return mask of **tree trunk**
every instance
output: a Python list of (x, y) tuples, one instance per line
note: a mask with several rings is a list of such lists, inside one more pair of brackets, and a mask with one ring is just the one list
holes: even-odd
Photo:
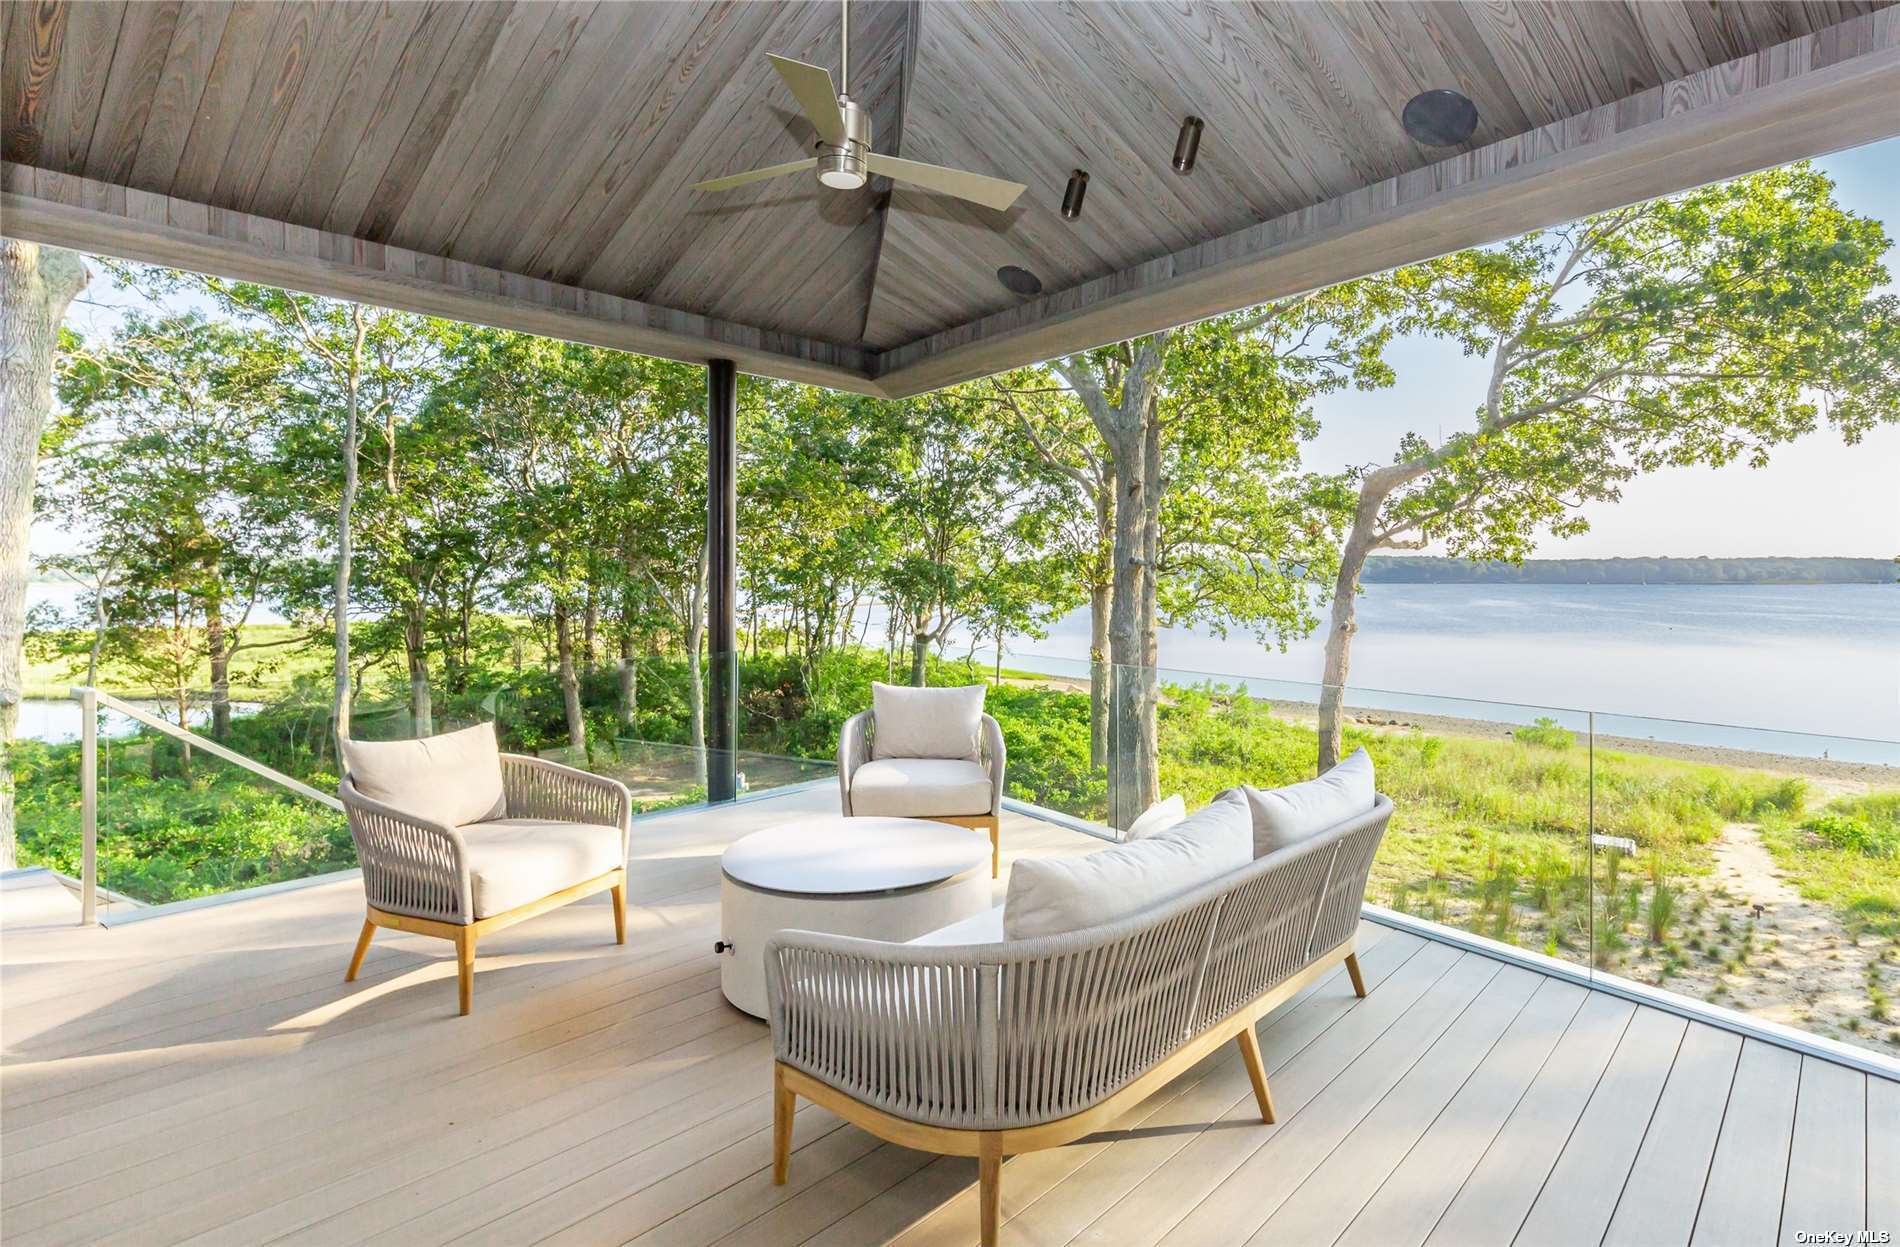
[(562, 691), (569, 746), (584, 750), (586, 742), (584, 717), (582, 711), (575, 660), (572, 622), (566, 604), (557, 602), (553, 614), (559, 683)]
[(1142, 719), (1140, 671), (1144, 654), (1141, 641), (1142, 522), (1145, 483), (1139, 432), (1111, 444), (1118, 482), (1109, 629), (1110, 689), (1108, 789), (1108, 823), (1116, 829), (1126, 829), (1146, 806), (1140, 802), (1139, 760)]
[[(29, 570), (28, 545), (40, 438), (52, 409), (52, 378), (59, 332), (67, 307), (88, 281), (88, 273), (78, 253), (8, 239), (0, 241), (0, 758), (7, 757), (16, 738), (23, 679), (26, 586)], [(17, 865), (12, 768), (0, 764), (0, 871)]]
[(921, 629), (914, 629), (912, 636), (912, 657), (909, 681), (912, 687), (925, 687), (927, 674), (927, 659), (930, 641), (930, 633)]
[[(1108, 756), (1109, 619), (1110, 615), (1110, 581), (1098, 580), (1090, 585), (1090, 762), (1092, 771), (1106, 767)], [(1100, 549), (1113, 549), (1115, 495), (1112, 475), (1095, 497), (1095, 537)]]
[(1140, 729), (1136, 776), (1137, 802), (1143, 812), (1159, 798), (1158, 729), (1158, 651), (1157, 604), (1159, 552), (1159, 511), (1162, 494), (1160, 424), (1155, 402), (1151, 396), (1142, 412), (1144, 446), (1143, 467), (1144, 481), (1142, 527), (1142, 572), (1140, 598), (1141, 665), (1139, 671), (1140, 703)]
[(587, 587), (583, 618), (583, 668), (589, 676), (597, 671), (597, 657), (596, 642), (599, 620), (599, 608), (596, 588), (590, 581)]
[(689, 686), (689, 722), (696, 781), (702, 789), (708, 788), (709, 780), (706, 750), (706, 692), (701, 651), (705, 639), (710, 547), (710, 533), (706, 542), (702, 544), (694, 587), (689, 599), (686, 635), (686, 651)]
[(432, 696), (427, 659), (427, 636), (424, 626), (424, 608), (420, 602), (410, 602), (403, 605), (404, 645), (410, 691), (413, 734), (417, 739), (434, 735)]
[[(358, 462), (360, 399), (360, 383), (353, 371), (347, 386), (347, 401), (343, 445), (344, 475), (336, 524), (337, 557), (333, 585), (334, 608), (333, 729), (338, 745), (337, 758), (342, 758), (341, 742), (349, 740), (351, 728), (351, 678), (349, 624), (349, 603), (353, 553), (352, 538), (353, 513), (358, 487)], [(361, 336), (359, 332), (358, 349), (360, 353)]]
[(630, 736), (637, 731), (637, 687), (638, 673), (633, 642), (630, 634), (624, 634), (620, 637), (617, 700), (617, 718), (621, 728)]
[(1378, 517), (1393, 486), (1384, 480), (1391, 469), (1370, 474), (1361, 485), (1353, 525), (1344, 544), (1334, 588), (1324, 652), (1318, 723), (1318, 773), (1323, 773), (1338, 763), (1342, 746), (1345, 693), (1349, 670), (1351, 640), (1356, 630), (1356, 597), (1359, 577), (1369, 554), (1375, 549)]
[(230, 682), (229, 674), (231, 641), (223, 619), (221, 602), (214, 598), (206, 603), (206, 639), (211, 688), (211, 730), (213, 738), (220, 741), (228, 739), (231, 725)]

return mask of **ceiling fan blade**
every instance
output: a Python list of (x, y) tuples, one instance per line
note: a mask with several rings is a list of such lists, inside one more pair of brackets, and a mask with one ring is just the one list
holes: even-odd
[(812, 123), (823, 141), (834, 146), (841, 146), (845, 140), (844, 118), (830, 74), (826, 69), (768, 53), (768, 59), (794, 95), (804, 114)]
[(813, 169), (817, 163), (816, 157), (799, 160), (743, 172), (694, 184), (691, 189), (705, 191), (724, 191), (751, 183), (802, 171)]
[(867, 153), (866, 162), (870, 171), (931, 190), (962, 198), (999, 211), (1008, 209), (1027, 188), (1022, 184), (960, 170), (874, 153)]

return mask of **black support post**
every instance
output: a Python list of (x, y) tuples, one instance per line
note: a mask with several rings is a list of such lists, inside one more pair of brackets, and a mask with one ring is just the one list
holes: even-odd
[(736, 717), (738, 684), (736, 622), (737, 561), (736, 548), (736, 368), (731, 360), (710, 360), (707, 365), (708, 509), (708, 577), (709, 696), (707, 752), (708, 800), (727, 801), (736, 797)]

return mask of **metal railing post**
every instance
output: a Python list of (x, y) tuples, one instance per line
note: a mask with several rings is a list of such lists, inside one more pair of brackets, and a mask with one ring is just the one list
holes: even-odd
[(95, 689), (87, 687), (75, 691), (82, 711), (81, 735), (82, 746), (81, 769), (82, 868), (81, 873), (81, 925), (95, 925), (97, 921), (97, 736), (98, 696)]

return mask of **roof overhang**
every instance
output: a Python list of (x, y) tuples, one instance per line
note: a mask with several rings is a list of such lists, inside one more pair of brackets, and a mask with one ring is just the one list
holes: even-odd
[[(683, 360), (731, 359), (747, 372), (897, 398), (1323, 286), (1745, 172), (1900, 134), (1900, 9), (1882, 8), (1224, 234), (883, 349), (730, 320), (255, 212), (186, 198), (66, 168), (8, 160), (0, 170), (0, 228), (9, 236)], [(9, 51), (7, 92), (15, 92), (15, 57)]]

